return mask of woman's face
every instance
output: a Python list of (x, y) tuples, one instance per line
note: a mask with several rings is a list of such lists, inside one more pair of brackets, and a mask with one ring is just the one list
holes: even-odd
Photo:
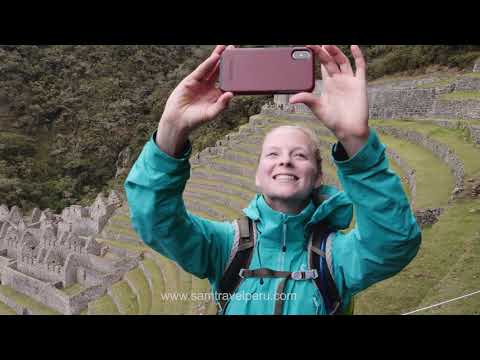
[(274, 210), (291, 213), (300, 213), (307, 204), (313, 190), (321, 185), (321, 173), (318, 168), (314, 146), (307, 135), (301, 130), (288, 128), (278, 128), (268, 135), (264, 142), (256, 177), (256, 185), (263, 194), (267, 202)]

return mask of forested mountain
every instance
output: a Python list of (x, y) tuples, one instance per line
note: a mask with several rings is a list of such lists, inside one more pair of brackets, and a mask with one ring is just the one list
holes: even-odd
[[(133, 162), (144, 144), (155, 130), (167, 98), (178, 82), (193, 70), (212, 50), (213, 46), (190, 46), (186, 45), (156, 46), (119, 45), (115, 46), (25, 46), (0, 46), (0, 204), (16, 205), (26, 210), (36, 207), (58, 211), (72, 204), (90, 204), (99, 192), (115, 187), (120, 188), (126, 175), (125, 171)], [(364, 45), (369, 64), (370, 79), (400, 72), (420, 72), (433, 64), (466, 69), (480, 56), (480, 46), (454, 45), (404, 45)], [(248, 117), (257, 113), (269, 97), (237, 97), (229, 110), (213, 123), (197, 131), (192, 138), (196, 151), (215, 144), (216, 140), (248, 121)]]

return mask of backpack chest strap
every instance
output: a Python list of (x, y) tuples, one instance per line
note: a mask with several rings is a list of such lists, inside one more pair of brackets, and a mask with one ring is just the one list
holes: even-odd
[(249, 278), (282, 278), (288, 280), (302, 281), (313, 280), (318, 278), (318, 274), (317, 270), (301, 271), (295, 272), (277, 271), (265, 268), (260, 269), (252, 270), (245, 269), (241, 269), (239, 275), (242, 279)]
[(284, 302), (285, 302), (285, 287), (288, 280), (303, 281), (314, 280), (318, 278), (318, 274), (317, 270), (303, 271), (295, 272), (277, 271), (265, 268), (253, 270), (242, 269), (239, 274), (242, 279), (251, 278), (279, 278), (284, 280), (279, 283), (276, 293), (275, 306), (275, 315), (282, 315)]

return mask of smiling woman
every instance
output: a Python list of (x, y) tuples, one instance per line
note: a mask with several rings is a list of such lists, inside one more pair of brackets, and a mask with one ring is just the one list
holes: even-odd
[(256, 177), (256, 186), (260, 190), (269, 206), (276, 211), (294, 215), (299, 213), (307, 206), (314, 189), (319, 188), (322, 182), (322, 161), (318, 141), (310, 130), (297, 126), (283, 126), (272, 130), (266, 137), (263, 145)]
[[(351, 46), (356, 65), (355, 74), (347, 57), (338, 47), (311, 45), (310, 49), (315, 53), (322, 65), (323, 93), (320, 97), (310, 93), (295, 94), (289, 102), (306, 104), (313, 113), (338, 139), (332, 154), (344, 192), (322, 184), (322, 160), (316, 138), (309, 130), (294, 126), (276, 128), (266, 136), (259, 159), (255, 179), (259, 192), (243, 212), (245, 217), (232, 223), (212, 221), (192, 214), (186, 208), (183, 197), (190, 176), (192, 147), (189, 137), (193, 130), (213, 120), (227, 108), (234, 94), (216, 88), (222, 54), (230, 49), (219, 45), (210, 57), (177, 87), (168, 100), (156, 134), (149, 141), (128, 176), (125, 187), (132, 216), (132, 224), (145, 243), (161, 254), (176, 262), (186, 271), (202, 279), (209, 278), (222, 315), (322, 315), (347, 313), (355, 295), (376, 283), (397, 274), (416, 256), (421, 242), (421, 233), (399, 178), (390, 170), (384, 147), (375, 131), (369, 127), (368, 104), (365, 61), (359, 46)], [(261, 298), (244, 299), (233, 296), (241, 293), (269, 295)], [(352, 221), (354, 206), (356, 211), (356, 228), (345, 233)]]

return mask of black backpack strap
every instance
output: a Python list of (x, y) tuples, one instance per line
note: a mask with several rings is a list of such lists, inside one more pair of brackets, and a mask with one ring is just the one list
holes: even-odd
[(327, 261), (326, 250), (327, 241), (331, 233), (330, 229), (323, 223), (319, 223), (314, 226), (312, 240), (310, 246), (310, 252), (309, 256), (311, 269), (316, 269), (319, 275), (314, 281), (323, 298), (328, 314), (332, 315), (336, 315), (340, 314), (342, 306), (342, 301), (332, 275), (330, 271), (330, 267)]
[(252, 259), (255, 242), (255, 236), (253, 224), (253, 221), (247, 217), (245, 217), (236, 221), (238, 228), (237, 238), (234, 241), (234, 247), (232, 250), (231, 262), (228, 264), (223, 276), (219, 283), (217, 291), (218, 297), (219, 314), (223, 313), (228, 302), (231, 297), (237, 290), (243, 280), (243, 279), (240, 275), (241, 269), (248, 269)]

